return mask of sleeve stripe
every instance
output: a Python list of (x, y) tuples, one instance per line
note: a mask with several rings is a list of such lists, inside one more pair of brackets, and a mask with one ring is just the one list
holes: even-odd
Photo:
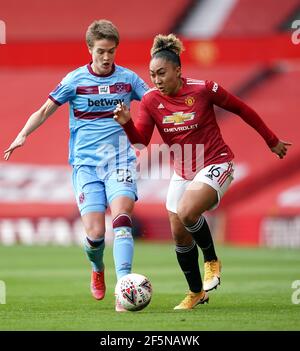
[(60, 106), (63, 104), (61, 103), (56, 100), (50, 95), (49, 94), (48, 98), (53, 101), (56, 105)]
[(197, 84), (201, 85), (205, 85), (205, 81), (204, 80), (200, 80), (188, 78), (187, 79), (186, 81), (188, 85)]
[(144, 96), (149, 93), (153, 91), (157, 91), (159, 89), (155, 88), (150, 88), (152, 89), (147, 90), (144, 95)]

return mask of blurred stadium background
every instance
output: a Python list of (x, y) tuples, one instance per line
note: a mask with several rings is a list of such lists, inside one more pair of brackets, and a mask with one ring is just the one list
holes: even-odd
[[(7, 148), (24, 124), (30, 114), (42, 105), (49, 93), (67, 72), (88, 62), (90, 58), (85, 43), (85, 30), (94, 19), (107, 18), (116, 23), (121, 35), (121, 42), (115, 63), (132, 68), (150, 84), (148, 70), (149, 52), (154, 34), (175, 32), (183, 39), (186, 50), (182, 56), (184, 76), (214, 80), (240, 97), (256, 110), (272, 130), (282, 139), (294, 143), (285, 160), (278, 160), (268, 149), (261, 137), (237, 116), (217, 110), (218, 121), (224, 138), (235, 153), (236, 178), (220, 207), (208, 215), (216, 239), (219, 243), (271, 247), (300, 247), (300, 145), (299, 141), (300, 53), (300, 36), (292, 26), (300, 16), (300, 0), (157, 0), (147, 1), (131, 0), (127, 2), (90, 0), (87, 4), (78, 0), (24, 0), (10, 0), (0, 5), (0, 18), (6, 25), (6, 44), (0, 45), (1, 149)], [(82, 242), (83, 231), (71, 187), (70, 168), (67, 163), (68, 147), (68, 106), (63, 106), (45, 125), (31, 135), (23, 148), (16, 151), (9, 162), (0, 161), (0, 243), (4, 245), (22, 244), (72, 244)], [(172, 239), (164, 203), (169, 180), (139, 180), (139, 199), (135, 209), (136, 235), (147, 241)], [(155, 134), (151, 143), (162, 143), (159, 135)], [(108, 241), (110, 237), (110, 224), (108, 220)]]

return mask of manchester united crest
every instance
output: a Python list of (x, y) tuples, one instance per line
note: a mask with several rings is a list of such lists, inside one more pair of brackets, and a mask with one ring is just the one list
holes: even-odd
[(195, 102), (195, 98), (191, 96), (188, 96), (185, 100), (185, 104), (188, 106), (193, 106)]

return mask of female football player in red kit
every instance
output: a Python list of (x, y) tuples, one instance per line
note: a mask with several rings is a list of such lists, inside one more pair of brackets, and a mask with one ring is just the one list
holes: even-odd
[[(207, 302), (209, 298), (207, 292), (217, 287), (220, 283), (221, 263), (216, 254), (212, 237), (209, 227), (203, 215), (205, 211), (216, 208), (233, 179), (234, 165), (232, 161), (234, 156), (230, 148), (224, 142), (217, 123), (213, 108), (214, 104), (238, 115), (261, 135), (272, 152), (283, 158), (286, 154), (290, 143), (281, 141), (277, 137), (265, 124), (256, 112), (239, 99), (228, 92), (215, 82), (184, 78), (181, 75), (181, 66), (180, 55), (183, 49), (182, 42), (173, 34), (156, 36), (151, 50), (150, 75), (155, 88), (149, 90), (142, 99), (137, 120), (133, 123), (129, 110), (123, 105), (117, 105), (114, 117), (123, 127), (131, 143), (148, 145), (152, 135), (155, 124), (165, 144), (171, 146), (177, 144), (183, 149), (188, 144), (193, 145), (190, 154), (182, 152), (174, 156), (174, 173), (171, 179), (168, 191), (166, 206), (168, 211), (172, 234), (175, 242), (177, 259), (189, 286), (189, 291), (186, 297), (173, 309), (191, 309), (197, 305)], [(198, 245), (201, 249), (204, 257), (204, 279), (202, 284), (198, 261)], [(198, 145), (203, 145), (204, 153), (199, 151)]]

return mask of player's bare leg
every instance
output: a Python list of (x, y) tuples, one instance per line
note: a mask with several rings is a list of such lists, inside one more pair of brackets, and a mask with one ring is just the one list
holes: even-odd
[(205, 211), (211, 209), (218, 201), (217, 191), (209, 185), (201, 182), (194, 181), (190, 184), (180, 200), (177, 210), (178, 216), (184, 225), (186, 230), (190, 232), (196, 242), (203, 252), (205, 265), (204, 266), (204, 277), (203, 286), (205, 291), (209, 291), (216, 288), (220, 283), (221, 262), (218, 259), (215, 252), (214, 245), (210, 230), (205, 219), (202, 215)]
[(85, 250), (88, 257), (92, 265), (91, 282), (90, 286), (91, 292), (94, 298), (98, 300), (102, 300), (104, 298), (106, 290), (104, 275), (103, 253), (105, 245), (104, 239), (105, 227), (105, 214), (101, 212), (90, 212), (82, 216), (82, 219), (86, 233)]

